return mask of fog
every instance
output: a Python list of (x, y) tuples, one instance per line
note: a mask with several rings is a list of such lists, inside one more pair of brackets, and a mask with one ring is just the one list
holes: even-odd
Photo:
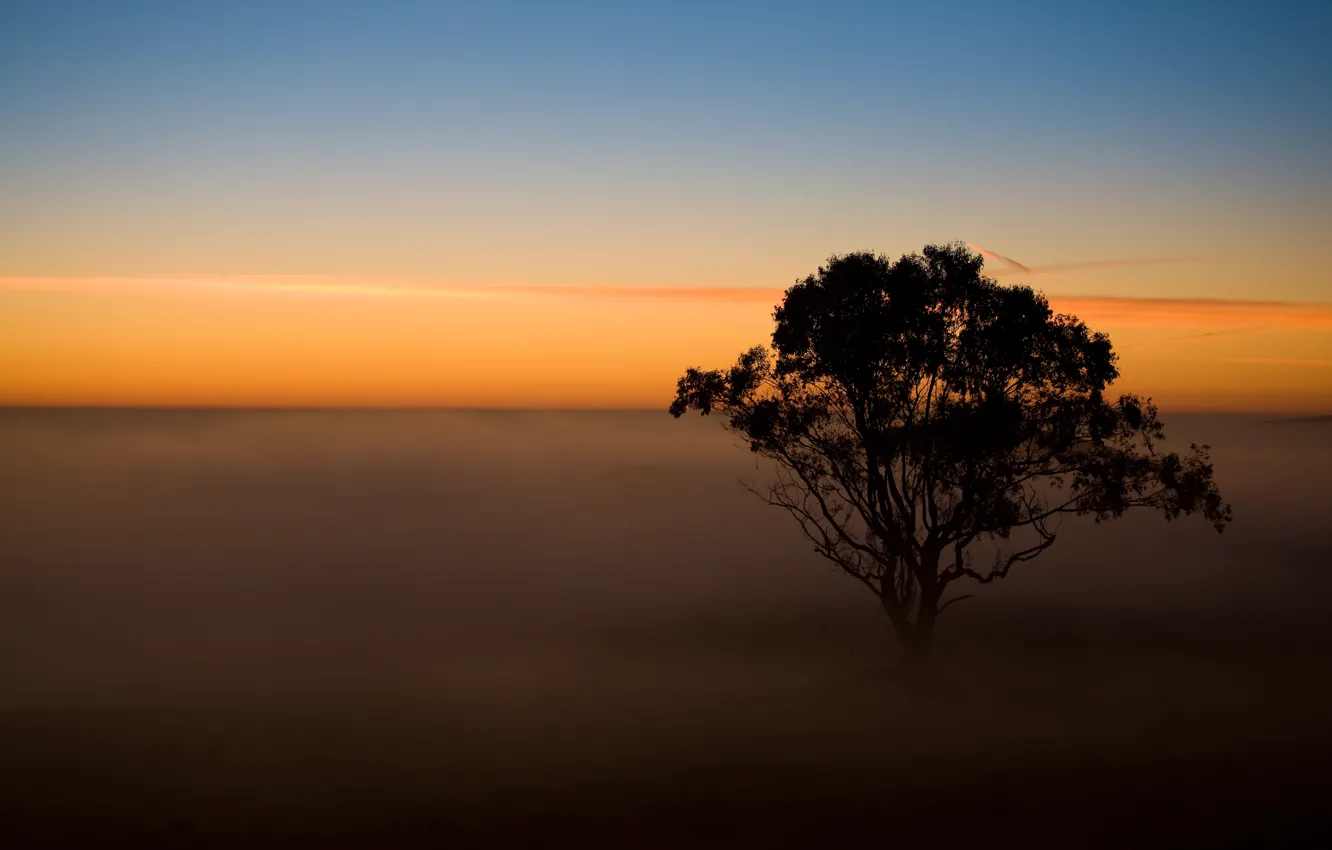
[[(1332, 424), (1240, 416), (1165, 415), (1170, 446), (1210, 442), (1219, 484), (1237, 518), (1222, 537), (1199, 519), (1135, 515), (1105, 525), (1070, 518), (1051, 551), (944, 613), (932, 678), (922, 691), (895, 678), (891, 634), (872, 597), (815, 555), (788, 516), (761, 503), (737, 482), (765, 473), (712, 419), (671, 420), (664, 412), (260, 412), (12, 410), (0, 412), (0, 752), (8, 774), (1, 814), (25, 845), (88, 839), (162, 846), (389, 846), (511, 836), (635, 845), (790, 841), (852, 833), (888, 812), (944, 843), (1001, 823), (1037, 821), (1077, 845), (1117, 834), (1089, 824), (1110, 810), (1090, 806), (1096, 788), (1138, 789), (1143, 817), (1189, 810), (1170, 835), (1246, 835), (1244, 824), (1298, 823), (1313, 772), (1329, 752), (1329, 593)], [(1004, 801), (984, 813), (949, 798)]]

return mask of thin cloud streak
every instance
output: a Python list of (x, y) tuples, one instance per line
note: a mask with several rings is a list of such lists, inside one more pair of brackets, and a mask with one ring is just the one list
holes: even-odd
[(1233, 357), (1227, 359), (1231, 363), (1250, 365), (1296, 366), (1323, 368), (1332, 367), (1332, 360), (1313, 358), (1250, 357)]
[[(55, 292), (112, 295), (146, 295), (225, 294), (392, 298), (469, 298), (540, 297), (568, 299), (696, 301), (702, 303), (756, 304), (771, 308), (784, 296), (781, 289), (736, 287), (642, 287), (622, 285), (561, 285), (515, 284), (469, 285), (423, 281), (389, 280), (311, 275), (247, 275), (222, 277), (162, 276), (86, 278), (0, 277), (0, 292)], [(1332, 329), (1332, 303), (1204, 298), (1154, 298), (1082, 295), (1072, 296), (1049, 295), (1052, 308), (1095, 324), (1203, 329), (1198, 337), (1287, 328)]]
[(781, 300), (784, 291), (764, 288), (728, 287), (669, 287), (506, 285), (494, 288), (499, 292), (557, 297), (575, 297), (621, 299), (659, 299), (713, 301), (741, 303), (762, 303), (774, 305)]
[(1187, 262), (1181, 258), (1118, 259), (1028, 266), (1013, 259), (973, 243), (964, 243), (971, 249), (986, 259), (1001, 264), (1003, 268), (990, 270), (996, 274), (1017, 273), (1037, 275), (1066, 272), (1156, 265)]
[(1007, 266), (1012, 270), (1018, 271), (1026, 273), (1031, 273), (1032, 269), (1010, 258), (987, 249), (981, 246), (968, 242), (967, 247), (979, 254), (985, 259), (999, 262)]
[(213, 293), (323, 295), (337, 296), (445, 298), (490, 298), (510, 296), (543, 296), (563, 298), (648, 299), (690, 300), (774, 304), (782, 298), (783, 290), (740, 287), (659, 287), (519, 284), (460, 285), (450, 283), (371, 279), (313, 275), (243, 275), (222, 277), (160, 276), (91, 278), (67, 277), (0, 277), (0, 292), (51, 292), (118, 295)]
[(136, 277), (0, 277), (0, 292), (54, 292), (99, 295), (162, 295), (239, 293), (244, 294), (281, 294), (392, 297), (484, 297), (489, 293), (477, 288), (424, 285), (408, 281), (382, 282), (365, 279), (312, 275), (244, 275), (215, 277), (178, 275), (156, 275)]
[(1104, 296), (1050, 296), (1051, 306), (1057, 310), (1075, 315), (1090, 323), (1102, 322), (1111, 324), (1148, 327), (1200, 328), (1207, 330), (1194, 336), (1249, 333), (1279, 328), (1332, 329), (1332, 304), (1319, 302), (1297, 302), (1202, 298), (1151, 298)]
[(1147, 258), (1145, 259), (1120, 259), (1058, 264), (1047, 264), (1038, 266), (1026, 267), (1032, 274), (1045, 274), (1072, 271), (1092, 270), (1172, 264), (1190, 262), (1184, 258)]
[(1257, 333), (1266, 332), (1266, 328), (1257, 327), (1242, 329), (1234, 328), (1190, 334), (1185, 336), (1177, 337), (1171, 341), (1185, 341), (1209, 338), (1220, 338), (1233, 336), (1245, 333)]

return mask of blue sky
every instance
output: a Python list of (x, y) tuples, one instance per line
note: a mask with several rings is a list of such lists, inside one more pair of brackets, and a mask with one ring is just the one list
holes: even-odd
[[(600, 241), (612, 247), (596, 279), (612, 278), (646, 251), (698, 252), (695, 265), (668, 264), (676, 278), (715, 263), (721, 247), (682, 230), (690, 216), (749, 253), (768, 241), (800, 244), (801, 258), (861, 247), (908, 251), (926, 240), (969, 239), (1036, 263), (1125, 255), (1206, 254), (1248, 232), (1256, 242), (1309, 239), (1328, 223), (1332, 132), (1332, 3), (801, 3), (47, 2), (0, 5), (0, 177), (9, 190), (0, 202), (0, 273), (335, 272), (473, 274), (483, 262), (429, 258), (431, 233), (458, 231), (493, 253), (505, 226), (550, 255), (563, 255), (540, 235), (589, 255)], [(374, 250), (320, 252), (321, 244), (350, 242), (356, 233)], [(153, 250), (142, 231), (160, 232), (176, 248)], [(503, 277), (540, 277), (543, 272), (517, 263)], [(579, 274), (572, 259), (557, 259), (559, 280)], [(1307, 297), (1318, 284), (1306, 276), (1289, 293)]]

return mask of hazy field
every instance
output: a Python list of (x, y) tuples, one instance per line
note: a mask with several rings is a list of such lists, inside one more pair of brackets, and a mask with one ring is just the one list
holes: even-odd
[(0, 845), (439, 847), (511, 837), (546, 846), (807, 845), (834, 837), (869, 835), (878, 846), (948, 846), (1007, 839), (1071, 846), (1218, 845), (1328, 831), (1321, 782), (1332, 751), (1332, 627), (1329, 623), (1332, 423), (1275, 423), (1256, 417), (1165, 416), (1172, 440), (1208, 442), (1237, 521), (1220, 539), (1203, 523), (1141, 516), (1102, 526), (1073, 521), (1047, 556), (945, 614), (935, 677), (923, 693), (906, 693), (892, 677), (889, 629), (865, 591), (816, 558), (783, 514), (761, 505), (735, 482), (755, 466), (712, 422), (645, 413), (8, 411), (0, 414)]

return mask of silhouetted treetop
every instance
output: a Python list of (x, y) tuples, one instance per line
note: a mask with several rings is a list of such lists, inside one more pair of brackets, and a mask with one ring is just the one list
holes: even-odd
[[(765, 498), (792, 513), (820, 552), (877, 592), (909, 648), (917, 632), (929, 633), (943, 587), (963, 577), (988, 583), (1052, 545), (1059, 516), (1090, 513), (1099, 522), (1138, 507), (1158, 509), (1167, 519), (1199, 512), (1220, 531), (1231, 517), (1215, 485), (1206, 447), (1194, 446), (1185, 454), (1157, 451), (1164, 430), (1153, 404), (1130, 394), (1107, 400), (1106, 388), (1119, 376), (1110, 340), (1072, 316), (1053, 313), (1045, 297), (1026, 286), (1004, 286), (982, 275), (983, 258), (957, 245), (933, 246), (894, 261), (867, 252), (838, 256), (788, 290), (774, 315), (773, 349), (751, 348), (729, 370), (686, 370), (669, 412), (721, 413), (729, 430), (747, 439), (753, 451), (776, 462), (778, 479)], [(982, 569), (973, 564), (967, 548), (976, 541), (1006, 541), (1018, 529), (1031, 533)]]

